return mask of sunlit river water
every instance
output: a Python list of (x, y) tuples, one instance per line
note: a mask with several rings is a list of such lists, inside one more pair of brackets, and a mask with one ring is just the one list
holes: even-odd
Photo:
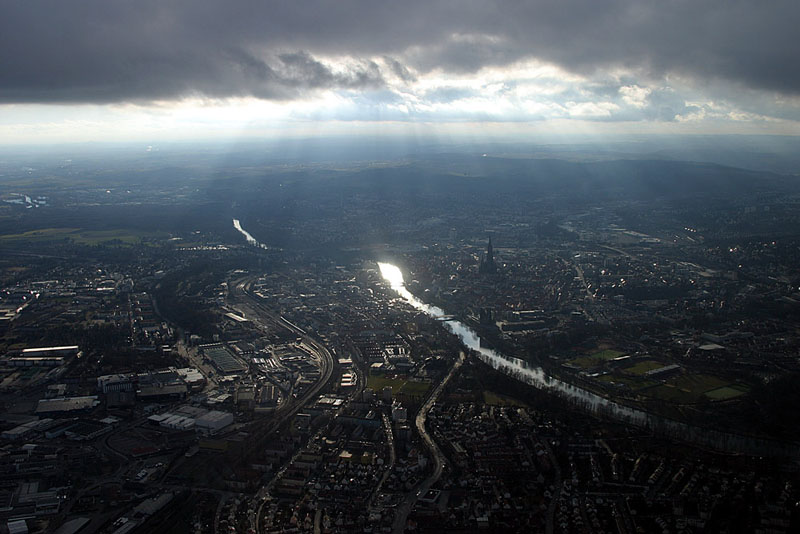
[(259, 248), (268, 249), (266, 245), (260, 243), (248, 232), (242, 227), (238, 219), (233, 219), (233, 224), (234, 228), (242, 234), (246, 239), (248, 244)]
[[(499, 371), (520, 381), (557, 396), (593, 414), (614, 419), (638, 427), (650, 430), (657, 434), (724, 451), (760, 455), (800, 456), (800, 444), (787, 443), (730, 433), (677, 421), (637, 408), (620, 403), (580, 387), (547, 375), (542, 368), (517, 358), (504, 355), (481, 345), (479, 336), (470, 328), (459, 321), (448, 318), (442, 309), (422, 302), (405, 287), (401, 270), (393, 264), (378, 263), (381, 275), (398, 295), (410, 305), (434, 318), (439, 320), (484, 362)], [(266, 245), (260, 243), (242, 227), (238, 219), (233, 219), (233, 225), (253, 247), (268, 249)]]
[(495, 369), (525, 383), (558, 396), (591, 413), (615, 419), (639, 427), (651, 430), (658, 434), (725, 451), (761, 455), (786, 455), (797, 456), (800, 452), (798, 444), (786, 443), (723, 432), (717, 430), (691, 425), (623, 404), (582, 388), (547, 375), (542, 368), (519, 359), (501, 354), (491, 349), (481, 346), (480, 339), (476, 332), (459, 321), (446, 318), (445, 312), (438, 307), (424, 303), (412, 294), (405, 286), (402, 272), (394, 264), (378, 263), (382, 277), (389, 283), (392, 289), (410, 305), (436, 319), (442, 320), (443, 324), (460, 339), (467, 348), (474, 350), (480, 359)]

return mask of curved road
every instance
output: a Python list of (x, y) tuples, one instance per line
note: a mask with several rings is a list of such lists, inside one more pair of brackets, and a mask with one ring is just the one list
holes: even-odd
[(465, 360), (465, 354), (461, 352), (458, 359), (446, 376), (429, 396), (421, 408), (415, 420), (416, 427), (424, 443), (429, 450), (434, 462), (434, 469), (431, 475), (419, 485), (417, 491), (412, 491), (407, 495), (402, 504), (398, 507), (393, 525), (393, 533), (400, 534), (404, 532), (408, 516), (419, 497), (425, 495), (429, 490), (441, 477), (446, 461), (444, 454), (430, 435), (425, 426), (427, 415), (448, 382), (454, 376)]

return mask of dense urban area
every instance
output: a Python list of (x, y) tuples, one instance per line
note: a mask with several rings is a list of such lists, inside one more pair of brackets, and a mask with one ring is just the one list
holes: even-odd
[(298, 162), (260, 159), (257, 153), (155, 152), (2, 156), (0, 174), (0, 531), (75, 533), (501, 532), (602, 533), (798, 532), (800, 525), (800, 246), (800, 185), (795, 176), (702, 163), (647, 159), (508, 157), (501, 154), (427, 155), (396, 160)]

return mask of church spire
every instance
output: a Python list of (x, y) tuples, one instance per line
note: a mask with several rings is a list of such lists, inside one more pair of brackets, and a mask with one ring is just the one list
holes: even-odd
[(492, 242), (490, 236), (485, 257), (481, 262), (479, 268), (479, 273), (484, 274), (493, 274), (497, 272), (497, 268), (494, 260), (493, 251), (493, 247)]

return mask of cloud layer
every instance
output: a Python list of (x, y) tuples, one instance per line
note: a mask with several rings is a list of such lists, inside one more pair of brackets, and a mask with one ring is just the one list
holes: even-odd
[(339, 91), (378, 113), (408, 117), (443, 112), (458, 101), (468, 107), (459, 111), (464, 118), (501, 117), (507, 104), (518, 117), (552, 116), (623, 120), (679, 120), (705, 113), (740, 113), (770, 117), (796, 114), (800, 92), (800, 40), (796, 36), (800, 5), (797, 1), (758, 2), (735, 0), (686, 1), (620, 0), (501, 1), (435, 0), (393, 2), (315, 0), (292, 2), (182, 0), (121, 2), (104, 0), (31, 2), (5, 1), (0, 18), (0, 103), (144, 103), (185, 99), (250, 97), (278, 101), (300, 100), (323, 91)]

